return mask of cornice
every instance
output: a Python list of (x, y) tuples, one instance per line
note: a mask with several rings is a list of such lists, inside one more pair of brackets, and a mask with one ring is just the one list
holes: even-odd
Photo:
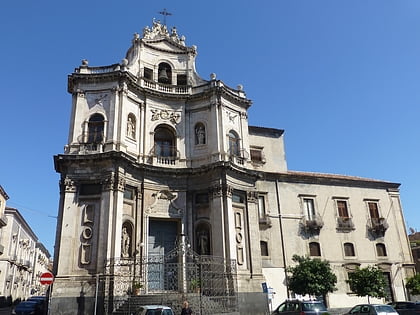
[(356, 187), (363, 188), (385, 189), (391, 191), (398, 191), (400, 184), (396, 183), (372, 179), (367, 178), (343, 175), (319, 173), (288, 171), (283, 173), (267, 173), (263, 176), (268, 179), (286, 183), (299, 183), (319, 185), (338, 186)]

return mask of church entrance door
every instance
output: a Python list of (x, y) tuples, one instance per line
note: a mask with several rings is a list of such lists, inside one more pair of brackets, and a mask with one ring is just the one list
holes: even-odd
[(164, 262), (165, 255), (175, 248), (175, 245), (178, 233), (178, 221), (160, 220), (151, 219), (149, 222), (148, 249), (148, 266), (147, 270), (148, 286), (149, 291), (163, 291), (172, 289), (167, 279), (173, 279), (175, 275), (170, 275), (174, 271), (169, 270)]

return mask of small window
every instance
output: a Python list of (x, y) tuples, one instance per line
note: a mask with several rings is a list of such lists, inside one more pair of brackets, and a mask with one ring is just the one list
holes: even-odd
[(96, 195), (101, 194), (102, 188), (100, 184), (81, 184), (80, 187), (79, 195), (85, 196), (86, 195)]
[(376, 202), (368, 202), (369, 211), (371, 219), (379, 219), (380, 216), (379, 213), (378, 203)]
[(177, 85), (181, 85), (183, 86), (187, 85), (187, 75), (183, 74), (178, 74), (177, 77)]
[(385, 257), (387, 256), (387, 252), (386, 249), (385, 244), (381, 243), (377, 243), (379, 244), (376, 244), (376, 248), (377, 256), (380, 257)]
[(344, 254), (346, 257), (351, 256), (355, 256), (355, 254), (354, 245), (351, 243), (344, 243)]
[(234, 192), (232, 195), (232, 202), (239, 203), (244, 203), (245, 201), (244, 195), (237, 192)]
[(304, 215), (305, 215), (308, 220), (310, 220), (314, 219), (315, 215), (316, 215), (314, 203), (314, 199), (312, 198), (303, 198)]
[(263, 154), (263, 149), (261, 148), (251, 148), (250, 151), (251, 161), (257, 163), (263, 163), (265, 160)]
[(134, 200), (134, 189), (130, 188), (125, 188), (124, 193), (124, 199), (130, 200)]
[(153, 70), (149, 68), (144, 68), (144, 78), (149, 80), (153, 80)]
[(338, 216), (342, 218), (348, 218), (349, 216), (347, 202), (346, 200), (337, 200), (336, 202), (337, 204)]
[(259, 197), (258, 195), (258, 207), (259, 219), (265, 219), (266, 217), (266, 210), (265, 201), (265, 197), (264, 195), (260, 195)]
[(260, 241), (261, 255), (262, 256), (269, 256), (268, 249), (268, 243), (265, 241)]
[(309, 250), (310, 256), (321, 256), (321, 252), (319, 243), (315, 242), (310, 242), (309, 245)]

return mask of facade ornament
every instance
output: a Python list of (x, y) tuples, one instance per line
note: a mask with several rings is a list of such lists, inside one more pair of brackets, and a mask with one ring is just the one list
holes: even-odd
[(169, 215), (171, 217), (178, 217), (182, 216), (184, 212), (183, 209), (178, 206), (175, 202), (176, 198), (177, 200), (178, 195), (167, 190), (162, 190), (152, 194), (155, 199), (154, 203), (146, 209), (146, 213), (150, 214), (153, 213), (160, 214), (165, 216)]
[(205, 129), (203, 125), (202, 124), (198, 124), (196, 127), (195, 131), (196, 135), (196, 144), (200, 145), (201, 144), (205, 144), (206, 142), (206, 138)]
[(130, 236), (127, 231), (127, 228), (125, 227), (122, 228), (121, 245), (121, 255), (123, 258), (127, 258), (131, 255), (129, 253), (130, 243)]
[(235, 123), (235, 119), (237, 116), (237, 114), (234, 114), (228, 111), (226, 111), (226, 113), (228, 117), (230, 123)]
[[(172, 27), (171, 32), (169, 32), (166, 25), (161, 23), (159, 20), (153, 19), (153, 23), (152, 28), (149, 28), (149, 26), (144, 27), (143, 30), (143, 39), (150, 40), (158, 39), (161, 38), (165, 38), (169, 39), (174, 42), (183, 46), (185, 46), (185, 36), (180, 36), (178, 35), (176, 27)], [(133, 41), (137, 40), (135, 37)]]
[(76, 186), (75, 182), (71, 179), (67, 177), (62, 181), (62, 185), (60, 186), (64, 186), (64, 191), (67, 193), (72, 193), (76, 192)]
[(257, 203), (258, 201), (258, 193), (255, 191), (249, 191), (248, 190), (247, 195), (248, 202), (253, 203)]
[(161, 119), (162, 120), (168, 120), (174, 124), (178, 124), (181, 117), (181, 115), (180, 114), (176, 112), (172, 112), (167, 110), (163, 110), (151, 109), (152, 115), (151, 120), (154, 121)]

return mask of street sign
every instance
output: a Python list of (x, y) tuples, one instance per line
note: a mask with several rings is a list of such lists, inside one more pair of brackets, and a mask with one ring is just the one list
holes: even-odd
[(52, 273), (50, 272), (46, 272), (42, 274), (40, 278), (40, 283), (43, 285), (49, 285), (53, 283), (54, 277)]

